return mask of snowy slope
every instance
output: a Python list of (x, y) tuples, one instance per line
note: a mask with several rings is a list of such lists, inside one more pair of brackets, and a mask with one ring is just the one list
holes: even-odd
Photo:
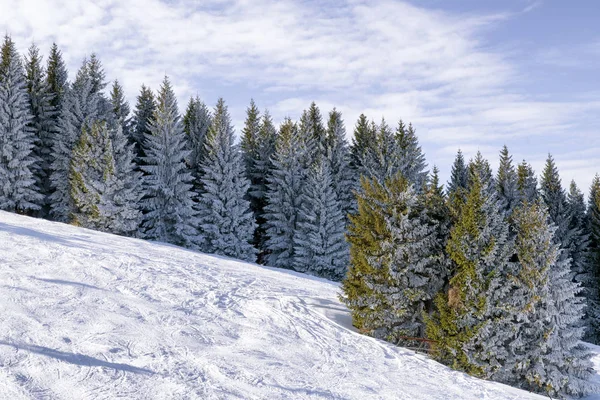
[(349, 315), (337, 299), (338, 284), (301, 275), (188, 251), (171, 246), (124, 238), (0, 212), (0, 398), (71, 399), (103, 398), (250, 399), (539, 399), (545, 398), (498, 384), (475, 379), (449, 369), (420, 355), (355, 333), (349, 326)]

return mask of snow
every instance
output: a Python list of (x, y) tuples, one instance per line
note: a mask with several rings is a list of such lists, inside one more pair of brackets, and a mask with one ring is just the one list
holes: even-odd
[[(352, 328), (347, 310), (338, 300), (339, 285), (322, 279), (190, 251), (168, 245), (124, 238), (65, 225), (0, 212), (0, 397), (14, 399), (174, 398), (189, 399), (540, 399), (546, 398), (495, 383), (479, 380), (449, 369), (421, 355), (359, 334)], [(599, 355), (594, 362), (600, 370)]]

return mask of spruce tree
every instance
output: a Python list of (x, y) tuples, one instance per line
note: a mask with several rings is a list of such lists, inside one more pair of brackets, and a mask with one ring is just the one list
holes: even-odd
[(106, 121), (107, 115), (102, 112), (100, 104), (102, 96), (99, 92), (94, 92), (89, 67), (89, 61), (84, 60), (75, 80), (65, 93), (62, 101), (60, 113), (58, 120), (57, 133), (54, 137), (52, 152), (51, 177), (52, 193), (50, 197), (51, 203), (51, 209), (50, 213), (53, 219), (62, 222), (68, 222), (74, 206), (72, 202), (70, 185), (68, 177), (70, 169), (71, 153), (78, 140), (83, 128), (90, 128), (95, 121)]
[(355, 188), (356, 190), (354, 175), (350, 165), (350, 150), (346, 138), (346, 133), (341, 113), (334, 109), (329, 115), (327, 134), (327, 150), (326, 159), (329, 164), (327, 168), (331, 175), (332, 186), (339, 204), (342, 215), (346, 219), (350, 212), (354, 212), (356, 205), (354, 194)]
[(144, 213), (142, 226), (145, 238), (162, 241), (184, 246), (193, 246), (197, 244), (198, 238), (196, 213), (194, 209), (192, 186), (192, 175), (186, 170), (185, 159), (189, 154), (185, 149), (185, 138), (176, 100), (169, 79), (165, 76), (159, 92), (157, 104), (152, 120), (148, 127), (150, 131), (145, 137), (143, 151), (145, 155), (142, 168), (145, 173), (143, 186), (145, 194), (143, 201)]
[(406, 127), (400, 119), (396, 132), (397, 150), (398, 148), (400, 163), (400, 170), (409, 182), (413, 184), (416, 191), (420, 193), (424, 190), (428, 173), (426, 170), (426, 165), (425, 157), (420, 146), (412, 124)]
[(130, 137), (131, 120), (129, 116), (130, 112), (130, 108), (128, 103), (125, 98), (124, 90), (117, 79), (113, 83), (110, 94), (110, 99), (112, 107), (112, 110), (115, 121), (114, 120), (115, 126), (119, 125), (123, 133), (126, 137)]
[(351, 166), (358, 175), (364, 174), (363, 163), (366, 155), (370, 152), (375, 140), (376, 129), (372, 126), (375, 124), (370, 123), (365, 115), (361, 114), (355, 125), (351, 148)]
[(587, 221), (588, 225), (587, 230), (590, 236), (589, 251), (589, 272), (592, 277), (592, 280), (595, 284), (587, 302), (586, 314), (588, 318), (588, 325), (585, 336), (586, 340), (595, 344), (600, 344), (600, 287), (597, 282), (600, 282), (600, 176), (596, 174), (591, 185), (587, 208)]
[(256, 250), (251, 243), (255, 226), (250, 204), (245, 197), (250, 184), (245, 176), (243, 159), (238, 145), (234, 144), (234, 133), (229, 114), (223, 99), (219, 99), (214, 111), (212, 122), (208, 134), (206, 148), (206, 157), (202, 164), (202, 176), (201, 181), (203, 189), (199, 201), (200, 228), (204, 237), (203, 249), (208, 252), (237, 258), (249, 261), (255, 261)]
[(452, 262), (452, 273), (448, 290), (438, 294), (435, 300), (437, 312), (427, 319), (427, 335), (434, 343), (432, 355), (437, 359), (455, 368), (477, 376), (485, 376), (489, 373), (490, 357), (501, 349), (496, 342), (487, 340), (497, 311), (495, 298), (496, 294), (490, 289), (501, 287), (498, 277), (504, 276), (513, 247), (508, 237), (508, 224), (499, 210), (495, 196), (486, 189), (476, 173), (472, 173), (469, 192), (460, 209), (460, 215), (450, 232), (450, 236), (446, 246), (446, 250)]
[(432, 299), (443, 286), (447, 271), (442, 245), (437, 236), (437, 223), (423, 211), (423, 204), (408, 181), (399, 173), (380, 184), (377, 180), (361, 179), (361, 189), (358, 193), (358, 213), (350, 216), (351, 222), (348, 236), (351, 257), (349, 271), (342, 285), (342, 301), (350, 308), (354, 325), (363, 332), (396, 343), (409, 344), (412, 338), (424, 337), (423, 315), (432, 311)]
[(532, 204), (539, 199), (539, 195), (537, 185), (537, 178), (533, 169), (524, 159), (517, 167), (517, 186), (518, 198), (521, 203), (526, 202)]
[(475, 158), (470, 160), (467, 168), (468, 170), (468, 186), (470, 186), (476, 177), (484, 188), (489, 194), (493, 193), (497, 193), (496, 190), (497, 186), (493, 176), (492, 170), (488, 160), (483, 157), (480, 151), (478, 151)]
[(211, 119), (210, 112), (204, 103), (197, 97), (192, 97), (189, 102), (183, 120), (184, 131), (186, 135), (187, 148), (189, 152), (187, 159), (187, 164), (194, 178), (194, 192), (199, 194), (201, 190), (201, 186), (200, 179), (202, 175), (202, 169), (201, 165), (205, 158), (206, 146), (206, 139), (211, 123)]
[(401, 162), (399, 155), (398, 143), (394, 133), (387, 124), (384, 118), (376, 130), (374, 141), (372, 146), (367, 153), (363, 161), (363, 165), (364, 175), (369, 178), (375, 178), (381, 183), (401, 170)]
[(37, 214), (42, 217), (46, 217), (49, 212), (48, 196), (51, 194), (50, 175), (51, 172), (50, 167), (52, 161), (51, 154), (53, 137), (55, 129), (55, 118), (56, 112), (51, 103), (53, 99), (46, 79), (46, 75), (38, 49), (33, 43), (29, 49), (25, 67), (30, 110), (32, 119), (29, 125), (35, 137), (35, 145), (33, 153), (35, 157), (38, 161), (34, 172), (37, 186), (40, 192), (43, 197), (40, 203), (40, 209)]
[(267, 203), (265, 208), (266, 230), (267, 239), (265, 243), (266, 253), (266, 263), (270, 266), (293, 269), (295, 253), (294, 247), (295, 243), (295, 237), (298, 233), (298, 218), (302, 201), (302, 189), (305, 178), (305, 169), (303, 163), (306, 151), (305, 143), (296, 125), (289, 118), (281, 125), (279, 135), (276, 142), (276, 149), (273, 158), (273, 169), (268, 180)]
[[(255, 221), (262, 216), (263, 198), (259, 197), (262, 193), (259, 191), (255, 191), (257, 185), (261, 184), (265, 177), (260, 175), (257, 170), (259, 139), (259, 134), (261, 126), (261, 122), (260, 113), (254, 101), (252, 99), (246, 111), (246, 118), (241, 137), (241, 148), (245, 170), (245, 177), (250, 183), (247, 197), (250, 201), (250, 207), (253, 213)], [(252, 244), (258, 248), (260, 240), (260, 234), (256, 231), (260, 227), (257, 225), (254, 233)]]
[(298, 218), (298, 234), (294, 236), (294, 270), (334, 280), (341, 280), (345, 275), (349, 258), (348, 247), (344, 237), (346, 221), (340, 207), (333, 185), (333, 181), (327, 161), (314, 165), (308, 176), (302, 191), (302, 203), (300, 207)]
[(299, 129), (300, 135), (304, 142), (307, 150), (304, 156), (305, 156), (304, 163), (308, 169), (314, 162), (318, 162), (326, 154), (327, 140), (327, 134), (323, 122), (321, 113), (315, 102), (313, 101), (308, 110), (304, 110), (300, 120)]
[(53, 42), (48, 59), (46, 71), (46, 79), (51, 99), (50, 103), (52, 107), (57, 113), (55, 117), (55, 125), (60, 113), (62, 103), (67, 90), (68, 90), (68, 73), (61, 52), (58, 48), (57, 44)]
[(502, 209), (510, 216), (514, 210), (518, 203), (519, 198), (518, 189), (518, 175), (512, 163), (512, 156), (510, 156), (508, 149), (505, 144), (500, 153), (500, 161), (497, 173), (496, 182), (496, 190), (498, 194)]
[(459, 149), (456, 156), (455, 160), (451, 169), (451, 178), (449, 183), (448, 181), (447, 192), (448, 196), (450, 197), (456, 193), (463, 192), (467, 190), (468, 182), (468, 172), (467, 167), (465, 163), (464, 157), (461, 150)]
[(157, 107), (155, 97), (151, 89), (148, 88), (144, 85), (142, 85), (139, 96), (138, 94), (133, 117), (130, 141), (134, 144), (137, 157), (136, 162), (139, 165), (143, 165), (143, 157), (145, 156), (143, 152), (145, 138), (151, 133), (150, 128), (156, 108)]
[(39, 210), (43, 198), (39, 191), (34, 174), (38, 160), (34, 153), (35, 137), (30, 125), (32, 118), (23, 66), (15, 45), (11, 38), (6, 36), (1, 49), (2, 56), (0, 60), (0, 209), (8, 211), (29, 212)]

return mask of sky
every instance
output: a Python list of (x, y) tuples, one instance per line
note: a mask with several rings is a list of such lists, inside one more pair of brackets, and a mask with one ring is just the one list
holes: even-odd
[(427, 0), (415, 1), (377, 0), (205, 0), (201, 2), (188, 0), (0, 0), (0, 24), (24, 53), (33, 41), (47, 54), (52, 42), (59, 44), (73, 78), (84, 57), (96, 52), (104, 66), (108, 80), (120, 80), (132, 107), (142, 84), (158, 89), (165, 74), (171, 78), (182, 113), (190, 96), (197, 96), (212, 107), (220, 96), (226, 100), (238, 133), (242, 126), (246, 108), (252, 97), (261, 109), (268, 109), (278, 123), (286, 116), (296, 119), (315, 100), (325, 117), (334, 106), (343, 113), (349, 141), (358, 116), (363, 113), (378, 123), (383, 117), (393, 127), (401, 119), (414, 125), (430, 167), (437, 165), (445, 182), (449, 176), (451, 164), (459, 147), (469, 159), (479, 151), (496, 167), (501, 146), (507, 145), (516, 163), (526, 158), (539, 174), (549, 153), (553, 155), (566, 187), (573, 178), (586, 194), (594, 174), (600, 171), (600, 30), (600, 4), (593, 0), (572, 2), (543, 0)]

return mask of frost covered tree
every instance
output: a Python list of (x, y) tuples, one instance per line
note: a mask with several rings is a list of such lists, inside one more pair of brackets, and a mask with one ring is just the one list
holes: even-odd
[(55, 129), (55, 109), (52, 105), (52, 95), (48, 84), (46, 80), (46, 74), (38, 48), (33, 43), (29, 48), (25, 64), (26, 79), (30, 110), (32, 118), (29, 125), (35, 138), (35, 144), (33, 153), (37, 161), (34, 172), (37, 186), (42, 197), (37, 215), (43, 217), (47, 216), (49, 212), (48, 196), (51, 194), (50, 175), (50, 166), (52, 161), (51, 154), (52, 142)]
[(428, 172), (426, 169), (427, 165), (424, 155), (420, 146), (414, 129), (411, 123), (407, 128), (404, 123), (400, 119), (396, 132), (397, 149), (399, 153), (398, 156), (400, 160), (400, 170), (409, 182), (413, 184), (417, 193), (421, 193), (424, 189), (426, 183)]
[(281, 126), (279, 135), (276, 142), (276, 149), (273, 158), (273, 168), (267, 184), (267, 204), (265, 208), (266, 231), (267, 239), (265, 243), (266, 253), (266, 263), (270, 266), (293, 269), (295, 253), (294, 247), (295, 243), (295, 237), (298, 233), (298, 218), (302, 201), (302, 189), (305, 178), (305, 170), (303, 164), (306, 150), (305, 143), (296, 125), (288, 117)]
[(462, 151), (459, 149), (457, 153), (456, 157), (451, 169), (451, 178), (447, 186), (447, 193), (449, 197), (458, 192), (463, 192), (467, 190), (468, 182), (468, 171)]
[(206, 139), (211, 123), (211, 119), (210, 112), (206, 105), (197, 97), (192, 97), (189, 102), (183, 120), (184, 131), (186, 135), (187, 143), (187, 147), (189, 154), (186, 160), (188, 166), (194, 178), (194, 189), (195, 193), (199, 194), (201, 189), (200, 179), (202, 175), (202, 169), (201, 165), (204, 160), (206, 149)]
[[(250, 167), (250, 172), (246, 169), (246, 174), (249, 178), (250, 182), (250, 186), (248, 193), (257, 226), (254, 233), (253, 243), (259, 250), (258, 261), (262, 263), (264, 259), (266, 235), (266, 227), (265, 208), (267, 204), (268, 180), (271, 174), (273, 167), (272, 158), (275, 152), (277, 136), (277, 131), (274, 125), (271, 116), (267, 110), (261, 119), (256, 136), (253, 147), (251, 159), (246, 158), (246, 165)], [(249, 118), (247, 122), (246, 129), (250, 129), (250, 125), (253, 123), (249, 113)], [(248, 150), (244, 152), (247, 157), (251, 154)]]
[(8, 211), (29, 212), (39, 210), (43, 199), (39, 191), (34, 174), (36, 170), (38, 161), (34, 153), (35, 137), (30, 125), (32, 120), (23, 65), (14, 43), (10, 37), (6, 36), (1, 49), (0, 70), (0, 209)]
[(113, 83), (110, 94), (110, 100), (112, 107), (112, 111), (115, 121), (114, 120), (115, 125), (119, 125), (123, 133), (126, 137), (130, 137), (131, 120), (129, 116), (130, 112), (130, 107), (128, 103), (125, 98), (124, 90), (117, 79)]
[(92, 76), (90, 72), (90, 63), (85, 59), (72, 85), (65, 91), (58, 120), (57, 132), (54, 138), (52, 153), (53, 161), (51, 165), (51, 183), (53, 191), (50, 197), (51, 203), (51, 218), (61, 222), (68, 222), (73, 209), (70, 184), (68, 179), (70, 167), (71, 153), (78, 140), (83, 128), (90, 128), (95, 121), (106, 121), (107, 116), (101, 108), (100, 103), (103, 97), (99, 92), (94, 91)]
[(394, 133), (383, 118), (376, 130), (373, 145), (368, 150), (363, 160), (363, 167), (364, 175), (370, 178), (375, 178), (381, 183), (401, 170), (401, 162), (399, 158), (398, 142)]
[(143, 152), (145, 139), (150, 133), (150, 126), (153, 119), (154, 113), (157, 107), (155, 97), (151, 89), (148, 88), (143, 84), (138, 96), (133, 116), (130, 141), (134, 144), (137, 157), (136, 162), (141, 165), (143, 162), (144, 153)]
[(399, 173), (380, 184), (377, 180), (361, 179), (362, 188), (358, 193), (358, 213), (351, 216), (351, 223), (348, 236), (351, 257), (349, 271), (342, 285), (342, 301), (350, 308), (354, 325), (360, 330), (376, 337), (397, 343), (408, 344), (415, 338), (424, 337), (425, 330), (423, 316), (432, 311), (433, 299), (443, 286), (447, 273), (447, 264), (443, 252), (443, 245), (437, 238), (437, 223), (424, 212), (422, 202), (408, 181)]
[(209, 252), (254, 262), (256, 258), (256, 250), (251, 243), (255, 226), (254, 220), (249, 201), (245, 197), (250, 184), (245, 175), (243, 161), (239, 146), (234, 143), (234, 133), (229, 114), (223, 99), (219, 99), (215, 108), (206, 143), (206, 156), (201, 165), (202, 169), (202, 191), (199, 201), (199, 224), (203, 237), (203, 249)]
[(491, 167), (488, 160), (484, 158), (480, 151), (478, 151), (474, 159), (471, 159), (467, 167), (468, 171), (468, 186), (470, 186), (475, 179), (476, 176), (477, 178), (485, 190), (489, 193), (496, 193), (496, 184), (493, 175)]
[(326, 160), (328, 164), (327, 168), (331, 175), (331, 183), (341, 210), (342, 215), (346, 219), (349, 213), (353, 212), (356, 207), (354, 192), (356, 188), (355, 177), (350, 165), (350, 150), (346, 138), (346, 133), (341, 113), (334, 109), (329, 115), (327, 134)]
[(302, 201), (298, 217), (298, 233), (294, 237), (294, 270), (334, 280), (341, 280), (345, 275), (349, 259), (348, 246), (344, 237), (346, 222), (333, 187), (333, 181), (327, 161), (313, 166), (303, 187), (302, 194)]
[(460, 215), (450, 232), (446, 250), (452, 262), (452, 275), (449, 281), (449, 288), (436, 296), (435, 303), (437, 312), (427, 319), (427, 337), (435, 342), (431, 352), (435, 358), (455, 368), (477, 376), (486, 376), (490, 354), (494, 354), (502, 348), (492, 341), (487, 340), (490, 327), (495, 311), (493, 293), (490, 289), (501, 286), (495, 277), (502, 274), (507, 269), (513, 246), (508, 237), (508, 225), (499, 209), (495, 198), (482, 183), (478, 174), (471, 174), (470, 188), (465, 201), (460, 208)]
[(517, 167), (517, 186), (518, 198), (520, 202), (525, 202), (532, 204), (539, 199), (539, 195), (537, 185), (537, 178), (533, 169), (524, 159)]
[(327, 134), (321, 113), (315, 102), (312, 102), (308, 110), (305, 109), (300, 119), (300, 123), (298, 128), (302, 139), (307, 150), (303, 157), (305, 157), (304, 162), (308, 169), (313, 163), (318, 161), (325, 156), (327, 143)]
[(505, 144), (500, 153), (500, 160), (496, 180), (496, 191), (498, 194), (502, 209), (510, 216), (518, 204), (519, 197), (518, 188), (518, 175), (512, 163), (512, 156), (510, 156), (507, 146)]
[(586, 313), (588, 320), (587, 328), (585, 336), (585, 339), (595, 344), (600, 344), (600, 288), (598, 284), (600, 281), (600, 176), (596, 173), (591, 186), (588, 200), (587, 211), (587, 221), (588, 225), (587, 230), (590, 236), (589, 251), (589, 272), (592, 276), (593, 280), (596, 284), (588, 299)]
[(364, 170), (363, 165), (366, 155), (370, 152), (375, 140), (376, 129), (373, 122), (371, 124), (365, 115), (361, 114), (355, 125), (351, 148), (351, 166), (357, 175), (364, 174)]
[(55, 123), (60, 113), (62, 102), (68, 88), (68, 73), (61, 52), (55, 42), (51, 48), (46, 69), (46, 79), (51, 99), (51, 106), (56, 110)]
[(145, 194), (143, 201), (144, 214), (142, 225), (144, 238), (162, 241), (184, 246), (195, 246), (198, 238), (196, 212), (194, 208), (192, 185), (192, 177), (185, 164), (185, 158), (189, 155), (185, 148), (185, 137), (175, 95), (172, 89), (169, 79), (165, 76), (158, 95), (158, 103), (151, 122), (148, 127), (150, 131), (145, 137), (143, 152), (145, 156), (142, 168), (145, 173), (143, 185)]

